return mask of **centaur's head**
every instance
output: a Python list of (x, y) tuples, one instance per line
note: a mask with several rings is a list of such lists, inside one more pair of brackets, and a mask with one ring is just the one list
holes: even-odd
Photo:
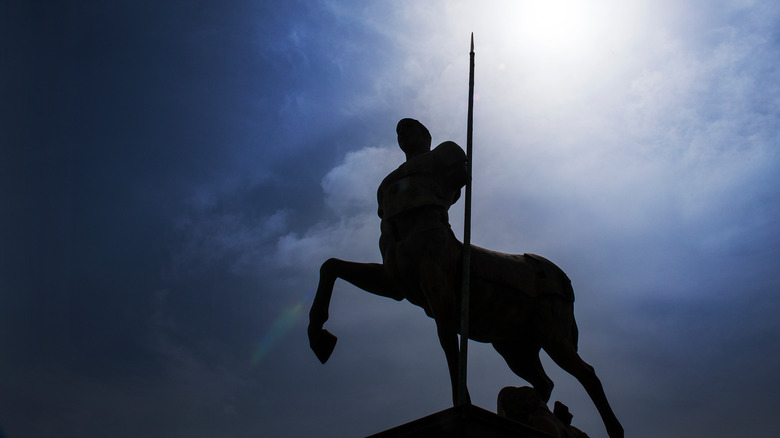
[(402, 151), (406, 154), (407, 160), (422, 153), (430, 151), (431, 145), (431, 136), (428, 130), (423, 124), (416, 120), (408, 118), (403, 118), (398, 124), (396, 129), (398, 137), (398, 144)]

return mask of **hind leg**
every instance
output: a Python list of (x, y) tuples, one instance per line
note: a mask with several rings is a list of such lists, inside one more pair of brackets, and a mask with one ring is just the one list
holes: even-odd
[(517, 375), (531, 384), (541, 399), (546, 402), (549, 400), (554, 383), (546, 374), (541, 363), (539, 356), (540, 347), (521, 342), (495, 342), (492, 344), (496, 350), (505, 360), (512, 371)]
[(546, 347), (545, 345), (545, 350), (556, 364), (573, 376), (581, 383), (597, 408), (605, 425), (610, 438), (621, 438), (625, 435), (622, 427), (612, 410), (608, 402), (601, 383), (593, 368), (579, 357), (574, 346), (570, 343), (563, 340), (559, 340)]

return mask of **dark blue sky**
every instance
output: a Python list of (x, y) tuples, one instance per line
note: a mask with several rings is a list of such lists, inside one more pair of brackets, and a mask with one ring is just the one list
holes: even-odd
[[(780, 352), (780, 188), (779, 7), (751, 2), (598, 2), (559, 1), (476, 4), (469, 2), (119, 2), (7, 2), (0, 7), (0, 203), (0, 424), (9, 437), (236, 436), (364, 436), (445, 408), (450, 404), (446, 367), (431, 321), (414, 306), (373, 297), (339, 283), (327, 327), (341, 338), (330, 362), (321, 366), (309, 349), (304, 328), (320, 262), (331, 256), (364, 261), (379, 261), (375, 190), (382, 178), (404, 159), (395, 145), (395, 125), (402, 116), (418, 118), (430, 128), (435, 143), (451, 139), (464, 145), (469, 33), (475, 32), (477, 47), (473, 242), (499, 251), (539, 253), (557, 262), (574, 281), (581, 355), (597, 369), (616, 412), (630, 436), (768, 435), (777, 429)], [(470, 389), (476, 404), (492, 410), (500, 387), (523, 385), (488, 346), (471, 344)], [(595, 437), (604, 436), (603, 426), (582, 388), (545, 358), (546, 369), (557, 385), (552, 398), (570, 405), (576, 425)], [(456, 235), (462, 233), (461, 204), (451, 214)]]

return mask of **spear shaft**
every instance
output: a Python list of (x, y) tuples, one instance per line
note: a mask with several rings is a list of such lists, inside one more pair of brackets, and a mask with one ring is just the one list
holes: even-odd
[(461, 316), (458, 381), (457, 406), (463, 406), (469, 404), (467, 385), (467, 359), (469, 320), (470, 255), (471, 251), (470, 237), (471, 223), (472, 140), (473, 128), (474, 69), (475, 65), (474, 39), (472, 31), (471, 39), (469, 82), (467, 127), (467, 168), (468, 178), (465, 188), (465, 202), (464, 235), (462, 265)]

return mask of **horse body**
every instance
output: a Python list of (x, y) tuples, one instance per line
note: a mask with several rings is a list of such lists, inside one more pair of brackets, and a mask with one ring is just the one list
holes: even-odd
[[(570, 281), (564, 272), (547, 259), (531, 254), (503, 254), (473, 246), (472, 257), (469, 318), (469, 338), (478, 342), (491, 343), (513, 372), (531, 384), (543, 400), (549, 401), (553, 383), (544, 371), (538, 355), (542, 348), (560, 366), (580, 381), (599, 410), (611, 438), (623, 437), (623, 429), (609, 406), (601, 384), (592, 368), (577, 355), (577, 328), (573, 313), (574, 297)], [(321, 267), (318, 288), (310, 313), (309, 337), (312, 348), (323, 363), (328, 360), (337, 339), (323, 328), (335, 280), (341, 278), (368, 292), (397, 300), (405, 299), (420, 307), (436, 321), (438, 335), (448, 363), (454, 398), (456, 389), (460, 303), (461, 254), (462, 244), (457, 241), (449, 228), (430, 228), (410, 229), (404, 238), (385, 244), (383, 264), (352, 262), (329, 258)]]
[[(543, 319), (546, 313), (552, 312), (558, 315), (554, 329), (555, 332), (570, 334), (577, 329), (573, 316), (573, 306), (574, 296), (570, 281), (563, 271), (547, 259), (533, 254), (504, 254), (473, 246), (471, 250), (469, 332), (469, 338), (476, 341), (488, 343), (511, 341), (520, 338), (538, 338), (542, 331), (538, 325), (542, 320), (554, 318), (550, 315)], [(576, 348), (577, 338), (575, 336), (569, 339)], [(554, 328), (548, 327), (547, 332)], [(541, 339), (535, 339), (541, 344)]]

